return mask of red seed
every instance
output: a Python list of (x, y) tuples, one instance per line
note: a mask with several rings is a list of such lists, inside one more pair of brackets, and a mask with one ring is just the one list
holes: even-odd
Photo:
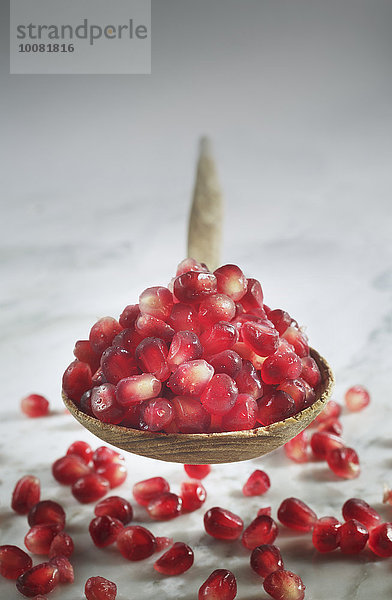
[(277, 570), (266, 577), (263, 584), (265, 591), (275, 600), (303, 600), (305, 596), (305, 586), (299, 576), (292, 572), (284, 570)]
[(131, 504), (125, 499), (121, 497), (117, 496), (110, 496), (99, 501), (95, 507), (94, 512), (96, 516), (109, 516), (119, 520), (125, 525), (131, 521), (133, 517), (133, 510)]
[(356, 554), (362, 551), (366, 545), (369, 537), (368, 531), (364, 525), (355, 519), (349, 519), (339, 529), (339, 543), (341, 551), (345, 554)]
[(127, 328), (122, 331), (114, 338), (112, 343), (112, 347), (117, 347), (122, 348), (129, 352), (130, 354), (134, 355), (137, 345), (142, 341), (143, 337), (132, 328)]
[(62, 386), (65, 393), (68, 397), (78, 405), (80, 405), (80, 400), (83, 394), (92, 387), (92, 374), (90, 366), (86, 363), (75, 360), (67, 367), (64, 373), (62, 381)]
[(217, 322), (201, 334), (200, 339), (206, 355), (213, 355), (232, 348), (238, 340), (238, 331), (232, 324), (225, 322)]
[[(59, 583), (74, 583), (74, 571), (72, 566), (70, 562), (67, 557), (68, 556), (62, 555), (56, 555), (49, 559), (50, 564), (58, 568), (59, 572)], [(34, 599), (37, 600), (37, 598)]]
[(164, 549), (168, 548), (169, 546), (173, 545), (173, 538), (159, 536), (155, 538), (156, 544), (156, 548), (155, 552), (160, 552)]
[(124, 348), (120, 347), (111, 346), (103, 352), (101, 359), (101, 368), (107, 382), (115, 385), (122, 379), (139, 373), (134, 356)]
[(153, 497), (146, 506), (146, 509), (150, 517), (155, 520), (170, 520), (180, 515), (182, 508), (182, 499), (176, 494), (169, 492), (163, 492), (160, 494)]
[(33, 597), (42, 594), (48, 594), (58, 585), (60, 577), (58, 568), (48, 562), (43, 563), (33, 567), (17, 578), (16, 585), (18, 591), (23, 595), (27, 597)]
[(309, 355), (309, 347), (307, 337), (305, 334), (295, 327), (291, 326), (286, 330), (282, 336), (290, 345), (294, 347), (294, 350), (297, 355), (302, 358)]
[(241, 370), (237, 376), (235, 377), (235, 381), (237, 385), (239, 394), (247, 394), (251, 396), (256, 400), (262, 396), (263, 392), (263, 388), (261, 380), (254, 367), (252, 363), (248, 360), (243, 360)]
[(0, 548), (0, 574), (7, 579), (16, 579), (21, 575), (32, 567), (32, 559), (28, 554), (18, 547), (13, 545), (2, 545)]
[(173, 304), (173, 299), (172, 294), (166, 287), (150, 287), (143, 291), (139, 298), (139, 308), (141, 313), (150, 315), (158, 319), (165, 320), (169, 317)]
[(52, 466), (52, 473), (54, 478), (62, 485), (71, 485), (79, 478), (91, 472), (91, 469), (79, 456), (71, 454), (60, 458), (55, 461)]
[(93, 451), (91, 447), (87, 442), (81, 441), (74, 441), (69, 447), (65, 455), (74, 455), (78, 456), (81, 460), (87, 464), (91, 463)]
[(279, 570), (284, 570), (284, 564), (279, 548), (277, 546), (269, 544), (263, 544), (253, 549), (250, 559), (250, 566), (257, 574), (264, 578), (268, 576), (269, 574)]
[(140, 428), (150, 431), (160, 431), (165, 430), (166, 427), (170, 425), (174, 417), (174, 409), (171, 401), (164, 398), (152, 398), (154, 399), (147, 400), (142, 403), (140, 407)]
[(40, 501), (31, 508), (28, 515), (28, 522), (30, 526), (45, 524), (48, 525), (57, 525), (60, 530), (64, 529), (66, 518), (65, 512), (62, 506), (57, 502), (49, 500)]
[(337, 548), (339, 544), (339, 532), (341, 525), (337, 519), (333, 517), (327, 516), (328, 517), (323, 517), (317, 520), (314, 526), (312, 536), (312, 541), (315, 548), (321, 553), (331, 552)]
[(281, 384), (286, 379), (297, 379), (301, 373), (302, 365), (300, 358), (293, 352), (287, 351), (283, 352), (279, 349), (276, 353), (266, 358), (261, 368), (261, 376), (263, 381), (268, 384)]
[(174, 304), (170, 316), (167, 321), (170, 326), (177, 332), (184, 331), (191, 331), (197, 334), (200, 332), (200, 326), (198, 320), (198, 313), (192, 306), (184, 304)]
[(267, 507), (263, 507), (258, 510), (257, 515), (257, 516), (266, 515), (271, 516), (271, 507), (269, 506)]
[(119, 550), (123, 557), (130, 561), (137, 561), (142, 560), (150, 556), (155, 552), (156, 544), (154, 535), (146, 528), (139, 526), (128, 526), (119, 533), (116, 543)]
[(360, 468), (358, 456), (354, 449), (342, 447), (340, 448), (335, 448), (328, 451), (326, 458), (329, 468), (339, 477), (347, 479), (352, 479), (358, 477), (360, 473)]
[(291, 497), (284, 500), (279, 507), (277, 515), (280, 522), (288, 528), (303, 532), (307, 532), (312, 530), (317, 519), (317, 517), (313, 510), (300, 500), (293, 497)]
[(217, 291), (217, 280), (214, 274), (193, 271), (184, 273), (176, 278), (174, 281), (173, 290), (176, 299), (184, 303), (191, 304), (196, 302), (200, 302), (207, 297), (216, 293)]
[(166, 344), (160, 339), (156, 337), (147, 337), (140, 342), (135, 351), (135, 355), (139, 368), (146, 373), (151, 373), (158, 379), (161, 381), (165, 381), (170, 376), (171, 372), (167, 360), (168, 350)]
[(293, 380), (285, 380), (279, 385), (277, 389), (285, 392), (290, 395), (293, 399), (295, 403), (296, 412), (300, 411), (304, 408), (306, 399), (306, 388), (303, 381), (299, 379), (295, 379)]
[(31, 394), (21, 399), (21, 409), (24, 414), (31, 418), (35, 418), (44, 416), (48, 414), (49, 410), (49, 403), (47, 399), (41, 395), (35, 394)]
[(217, 287), (218, 291), (230, 297), (235, 302), (241, 301), (247, 290), (247, 280), (240, 268), (238, 266), (231, 264), (227, 264), (214, 271), (217, 282)]
[(261, 286), (258, 280), (250, 278), (247, 281), (247, 290), (245, 295), (241, 299), (241, 303), (246, 312), (254, 308), (262, 307), (263, 303), (263, 294)]
[(237, 585), (235, 576), (231, 571), (224, 569), (217, 569), (211, 573), (199, 589), (198, 596), (198, 600), (234, 600), (237, 594)]
[(112, 462), (101, 466), (96, 469), (96, 473), (101, 476), (109, 482), (110, 489), (112, 489), (121, 485), (124, 483), (127, 477), (127, 470), (124, 464), (116, 462)]
[(100, 364), (100, 360), (99, 356), (93, 349), (89, 340), (78, 340), (75, 344), (74, 350), (73, 352), (76, 358), (80, 361), (86, 363), (90, 366), (92, 374), (99, 368)]
[(370, 531), (368, 544), (370, 548), (377, 556), (384, 557), (388, 557), (392, 556), (392, 523), (388, 522), (387, 523), (383, 523), (375, 527)]
[(48, 556), (51, 558), (60, 555), (69, 558), (72, 554), (74, 550), (74, 544), (72, 539), (69, 535), (62, 531), (54, 537), (49, 550)]
[(29, 530), (24, 539), (25, 546), (31, 553), (42, 555), (48, 555), (52, 541), (59, 532), (59, 525), (50, 525), (42, 524), (40, 525), (35, 525)]
[(211, 380), (214, 373), (213, 367), (204, 360), (195, 360), (183, 363), (175, 370), (169, 379), (167, 385), (175, 394), (180, 396), (184, 395), (189, 396), (200, 396)]
[(332, 418), (324, 421), (319, 424), (316, 430), (320, 432), (324, 431), (330, 433), (337, 436), (341, 436), (343, 432), (343, 428), (341, 423), (338, 419), (334, 418)]
[(309, 461), (309, 445), (307, 435), (305, 431), (303, 431), (288, 442), (284, 446), (284, 450), (287, 457), (295, 462), (299, 463), (303, 463)]
[(92, 410), (91, 407), (91, 394), (92, 390), (90, 389), (85, 392), (82, 396), (80, 400), (80, 407), (79, 405), (80, 410), (87, 414), (91, 416), (93, 416)]
[(92, 577), (87, 580), (85, 586), (85, 595), (87, 600), (115, 600), (117, 593), (117, 587), (115, 583), (100, 576), (95, 576), (97, 577)]
[(30, 510), (40, 499), (40, 481), (37, 477), (30, 475), (25, 475), (17, 482), (13, 491), (11, 503), (11, 508), (17, 513), (21, 515), (27, 514)]
[(137, 319), (135, 323), (135, 328), (136, 332), (144, 338), (149, 337), (153, 337), (158, 338), (169, 344), (171, 341), (175, 332), (173, 328), (163, 320), (159, 319), (147, 314), (141, 314)]
[(349, 388), (346, 392), (344, 397), (346, 405), (349, 410), (353, 412), (361, 411), (368, 405), (370, 401), (370, 397), (369, 393), (366, 388), (360, 385), (356, 385)]
[(326, 431), (322, 432), (316, 431), (312, 436), (310, 440), (311, 448), (314, 456), (319, 459), (326, 459), (328, 452), (336, 448), (344, 448), (344, 443), (341, 438)]
[(213, 507), (206, 512), (204, 516), (204, 526), (207, 533), (213, 537), (218, 539), (233, 540), (238, 539), (241, 535), (243, 528), (243, 522), (241, 518), (233, 513), (221, 507)]
[(116, 395), (116, 386), (110, 383), (105, 383), (93, 388), (91, 398), (91, 406), (93, 414), (96, 418), (105, 423), (117, 424), (121, 422), (124, 414), (123, 406), (119, 405)]
[(236, 384), (232, 378), (225, 374), (218, 374), (213, 376), (211, 380), (203, 392), (200, 398), (202, 405), (210, 414), (219, 415), (223, 415), (229, 412), (235, 404), (238, 394), (238, 389)]
[(139, 404), (141, 402), (158, 396), (161, 390), (161, 383), (152, 373), (142, 373), (144, 374), (131, 376), (120, 381), (116, 387), (116, 395), (118, 403), (123, 407), (128, 408), (135, 404)]
[(274, 520), (269, 515), (261, 515), (255, 518), (244, 531), (241, 540), (244, 547), (251, 550), (263, 544), (273, 544), (278, 534), (278, 527)]
[(211, 416), (202, 406), (199, 400), (183, 396), (176, 396), (172, 401), (174, 412), (174, 421), (178, 429), (182, 433), (201, 433), (209, 431), (211, 420)]
[(236, 311), (235, 303), (230, 297), (223, 294), (215, 294), (203, 300), (200, 305), (198, 315), (199, 321), (202, 327), (210, 327), (220, 321), (230, 321), (234, 318)]
[(111, 345), (114, 338), (122, 329), (121, 325), (112, 317), (103, 317), (94, 324), (90, 331), (89, 340), (94, 351), (99, 355)]
[(293, 321), (290, 315), (285, 311), (280, 309), (276, 309), (268, 312), (268, 318), (274, 325), (279, 334), (279, 335), (283, 335), (287, 328), (291, 325)]
[(197, 335), (191, 331), (181, 331), (174, 334), (167, 357), (167, 361), (170, 368), (174, 370), (181, 364), (188, 361), (200, 359), (203, 353), (203, 349), (200, 341)]
[(117, 463), (124, 464), (124, 458), (121, 454), (114, 450), (106, 446), (99, 446), (94, 452), (92, 458), (95, 469), (105, 466), (111, 463)]
[(125, 329), (132, 328), (136, 320), (140, 313), (138, 303), (133, 305), (127, 305), (124, 309), (119, 318), (119, 324)]
[(211, 471), (211, 465), (208, 464), (204, 465), (194, 465), (184, 464), (184, 469), (187, 474), (190, 478), (201, 480), (205, 478)]
[(133, 487), (133, 495), (136, 501), (139, 505), (146, 506), (150, 503), (149, 502), (157, 496), (165, 492), (169, 492), (170, 488), (169, 484), (165, 478), (159, 477), (153, 477), (136, 483)]
[(345, 521), (354, 519), (364, 525), (369, 530), (379, 525), (381, 521), (381, 517), (376, 510), (363, 500), (356, 498), (349, 498), (343, 505), (342, 510), (342, 514)]
[(235, 379), (240, 372), (242, 367), (242, 360), (240, 356), (233, 350), (225, 350), (217, 354), (210, 356), (208, 360), (209, 364), (213, 367), (216, 374), (224, 373)]
[(142, 403), (136, 404), (130, 406), (129, 408), (125, 408), (125, 411), (123, 419), (120, 424), (121, 426), (136, 429), (140, 429), (140, 410)]
[(89, 532), (95, 546), (102, 548), (113, 544), (124, 527), (123, 523), (117, 519), (107, 515), (103, 516), (98, 516), (91, 521), (89, 525)]
[(192, 258), (186, 258), (179, 263), (177, 269), (176, 274), (177, 278), (178, 276), (191, 271), (201, 272), (208, 273), (208, 269), (205, 264), (199, 262)]
[(181, 483), (181, 489), (180, 493), (182, 501), (182, 512), (191, 512), (196, 510), (202, 506), (205, 501), (207, 496), (206, 491), (204, 487), (200, 482), (201, 481), (187, 481)]
[(109, 489), (109, 482), (101, 476), (95, 473), (91, 473), (80, 478), (73, 484), (71, 490), (74, 497), (81, 503), (86, 503), (95, 502), (104, 496)]
[(231, 410), (222, 417), (222, 430), (227, 431), (231, 431), (248, 430), (256, 427), (258, 409), (258, 405), (255, 399), (251, 396), (247, 394), (239, 394), (235, 403)]
[(243, 340), (258, 356), (266, 357), (274, 353), (278, 349), (279, 343), (279, 335), (277, 331), (271, 327), (262, 323), (249, 322), (245, 322), (241, 328), (241, 332)]
[(270, 487), (270, 480), (268, 474), (261, 470), (256, 469), (249, 477), (243, 487), (242, 490), (244, 496), (252, 496), (261, 495), (265, 493)]
[(316, 388), (321, 380), (321, 375), (318, 367), (316, 362), (311, 356), (306, 356), (301, 359), (302, 365), (301, 378), (307, 382), (312, 388)]
[(154, 569), (164, 575), (173, 576), (181, 574), (188, 570), (193, 565), (194, 559), (194, 555), (192, 549), (184, 543), (180, 542), (176, 542), (173, 546), (158, 559), (154, 564)]
[(276, 422), (281, 421), (295, 414), (295, 409), (296, 409), (294, 401), (287, 393), (279, 390), (274, 390), (272, 391), (267, 391), (258, 402), (258, 407), (257, 420), (261, 425), (266, 426)]
[(328, 419), (333, 418), (338, 418), (341, 413), (341, 406), (333, 400), (328, 401), (326, 406), (320, 414), (316, 418), (313, 423), (316, 425)]

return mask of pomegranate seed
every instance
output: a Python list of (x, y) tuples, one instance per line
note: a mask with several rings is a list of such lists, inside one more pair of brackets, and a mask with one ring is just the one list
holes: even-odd
[(92, 385), (93, 387), (101, 385), (107, 382), (106, 378), (103, 372), (101, 367), (99, 367), (92, 377)]
[(263, 303), (263, 294), (260, 282), (254, 279), (250, 278), (247, 281), (247, 290), (245, 295), (241, 299), (241, 303), (246, 312), (254, 308), (262, 307)]
[(110, 497), (100, 500), (95, 507), (94, 512), (96, 516), (109, 516), (114, 518), (120, 521), (125, 525), (131, 521), (133, 517), (133, 510), (131, 504), (125, 499), (121, 497), (117, 496), (110, 496)]
[(376, 510), (363, 500), (356, 498), (351, 498), (345, 502), (342, 508), (342, 514), (345, 521), (353, 519), (360, 522), (362, 524), (369, 530), (379, 525), (381, 521), (381, 517)]
[(346, 405), (349, 410), (353, 412), (361, 411), (368, 405), (370, 401), (370, 397), (369, 393), (366, 388), (360, 385), (356, 385), (349, 388), (346, 392), (344, 397)]
[(316, 398), (315, 390), (309, 386), (309, 384), (303, 380), (299, 378), (298, 380), (301, 381), (302, 384), (305, 388), (305, 399), (304, 404), (302, 408), (303, 409), (313, 404)]
[(220, 321), (230, 321), (234, 318), (236, 310), (235, 303), (230, 297), (223, 294), (215, 294), (203, 300), (200, 305), (198, 315), (199, 321), (202, 327), (210, 327)]
[(186, 473), (190, 478), (200, 480), (204, 479), (211, 471), (211, 465), (207, 464), (208, 465), (196, 465), (184, 464), (184, 469)]
[(359, 459), (354, 449), (342, 447), (340, 448), (335, 448), (328, 451), (326, 458), (329, 468), (339, 477), (347, 479), (352, 479), (358, 477), (360, 473)]
[[(290, 345), (294, 347), (294, 350), (297, 355), (302, 358), (309, 356), (309, 347), (307, 337), (305, 334), (295, 327), (291, 326), (285, 330), (282, 336)], [(306, 379), (303, 375), (301, 376)]]
[(222, 417), (222, 430), (229, 431), (248, 430), (253, 428), (256, 426), (258, 407), (256, 400), (251, 396), (247, 394), (239, 394), (235, 403), (231, 410)]
[(304, 383), (299, 379), (292, 380), (285, 380), (279, 385), (277, 389), (286, 393), (293, 398), (295, 405), (296, 412), (300, 411), (304, 408), (306, 397), (306, 389)]
[(349, 519), (339, 529), (339, 543), (341, 550), (344, 554), (356, 554), (362, 551), (366, 545), (369, 537), (369, 533), (365, 526), (355, 519)]
[(216, 323), (202, 333), (200, 339), (206, 355), (213, 355), (222, 352), (222, 351), (231, 349), (238, 340), (238, 330), (231, 324), (223, 321)]
[(268, 544), (263, 544), (253, 549), (250, 559), (250, 566), (257, 574), (264, 578), (276, 571), (284, 569), (284, 563), (279, 548), (276, 546)]
[(95, 473), (90, 473), (77, 480), (72, 486), (71, 490), (74, 497), (81, 503), (86, 503), (95, 502), (104, 496), (109, 489), (109, 482), (101, 476)]
[(27, 597), (33, 597), (39, 594), (45, 594), (49, 593), (58, 585), (60, 577), (58, 568), (48, 562), (43, 563), (33, 567), (18, 577), (16, 584), (18, 591), (23, 595)]
[(60, 484), (67, 485), (71, 485), (79, 478), (91, 472), (91, 469), (79, 456), (71, 454), (60, 458), (55, 461), (52, 466), (52, 472), (53, 476)]
[(64, 510), (61, 505), (54, 501), (48, 500), (44, 501), (40, 501), (31, 508), (28, 514), (28, 522), (30, 526), (45, 524), (46, 525), (57, 525), (61, 531), (65, 526), (66, 516)]
[(263, 544), (272, 544), (275, 540), (278, 534), (278, 527), (274, 520), (269, 515), (263, 515), (256, 517), (244, 531), (242, 537), (242, 543), (245, 548), (251, 550)]
[(91, 405), (91, 394), (92, 390), (90, 389), (85, 392), (82, 396), (80, 400), (80, 407), (79, 405), (80, 410), (89, 415), (90, 416), (94, 416), (92, 412)]
[(194, 303), (200, 302), (207, 297), (216, 293), (217, 291), (217, 281), (214, 274), (193, 271), (184, 273), (176, 278), (174, 281), (173, 290), (176, 299), (184, 303)]
[(269, 574), (265, 579), (263, 585), (265, 591), (275, 600), (303, 600), (305, 596), (305, 586), (299, 576), (292, 572), (284, 570), (278, 570)]
[(80, 404), (80, 400), (83, 394), (92, 387), (92, 375), (90, 366), (86, 363), (75, 360), (67, 367), (64, 373), (62, 381), (62, 386), (65, 393), (68, 397), (78, 405)]
[(128, 352), (133, 355), (138, 344), (142, 341), (143, 337), (132, 328), (125, 329), (115, 336), (112, 343), (112, 347), (116, 347), (125, 349)]
[(317, 517), (313, 510), (308, 507), (305, 503), (298, 499), (293, 497), (291, 497), (284, 500), (279, 507), (277, 515), (280, 522), (288, 528), (303, 532), (307, 532), (312, 530), (317, 520)]
[(122, 329), (121, 325), (112, 317), (103, 317), (94, 324), (90, 331), (89, 340), (94, 351), (100, 355), (111, 345), (114, 338)]
[(237, 585), (235, 576), (231, 571), (224, 569), (217, 569), (211, 573), (199, 589), (198, 596), (198, 600), (234, 600), (237, 594)]
[(21, 575), (32, 567), (32, 559), (28, 554), (18, 547), (13, 545), (2, 545), (0, 548), (0, 574), (7, 579), (16, 579)]
[(161, 552), (162, 550), (167, 548), (173, 545), (173, 538), (172, 538), (159, 536), (155, 538), (156, 542), (156, 552)]
[(107, 382), (115, 385), (122, 379), (139, 373), (135, 360), (132, 354), (122, 347), (109, 346), (103, 353), (101, 359), (101, 368)]
[(235, 378), (236, 383), (240, 394), (247, 394), (251, 396), (256, 400), (262, 396), (263, 392), (263, 388), (262, 383), (252, 363), (248, 360), (243, 360), (241, 370)]
[(309, 461), (309, 452), (308, 450), (309, 446), (307, 436), (305, 431), (303, 431), (288, 442), (284, 446), (284, 450), (287, 457), (295, 462), (299, 463), (303, 463)]
[(124, 412), (123, 407), (118, 402), (116, 395), (116, 387), (110, 383), (105, 383), (101, 385), (93, 388), (91, 398), (91, 406), (93, 414), (96, 418), (105, 423), (117, 424), (121, 422)]
[[(50, 558), (49, 563), (54, 566), (58, 568), (59, 572), (59, 583), (74, 583), (74, 571), (72, 566), (70, 562), (67, 557), (68, 556), (62, 555), (57, 555)], [(34, 599), (37, 600), (37, 598)]]
[(26, 415), (31, 418), (35, 418), (45, 416), (49, 413), (49, 403), (47, 399), (41, 395), (35, 394), (31, 394), (21, 400), (21, 411)]
[(344, 443), (341, 438), (328, 432), (324, 431), (325, 432), (315, 432), (310, 439), (310, 443), (313, 454), (316, 458), (321, 459), (326, 459), (328, 452), (336, 448), (344, 448)]
[(198, 320), (198, 314), (192, 306), (184, 304), (174, 304), (170, 316), (167, 321), (170, 326), (177, 332), (184, 331), (191, 331), (197, 334), (200, 332), (200, 326)]
[(91, 463), (93, 451), (91, 447), (87, 442), (81, 441), (74, 441), (69, 447), (65, 455), (74, 455), (78, 456), (81, 460), (87, 464)]
[(122, 455), (114, 450), (106, 446), (99, 446), (94, 452), (92, 458), (95, 469), (105, 466), (111, 463), (117, 463), (122, 464), (124, 463), (124, 459)]
[(276, 422), (281, 421), (295, 414), (295, 404), (293, 399), (286, 392), (275, 390), (274, 391), (266, 392), (258, 402), (258, 407), (257, 420), (264, 426), (266, 426)]
[(316, 418), (313, 423), (317, 425), (322, 422), (331, 418), (338, 418), (341, 413), (341, 406), (333, 400), (328, 401), (326, 406), (320, 414)]
[(283, 335), (287, 328), (291, 326), (293, 320), (290, 315), (285, 311), (280, 309), (276, 309), (268, 312), (268, 318), (274, 325), (279, 334), (279, 335)]
[(69, 535), (64, 532), (60, 532), (54, 537), (49, 549), (49, 554), (48, 552), (49, 559), (60, 555), (69, 558), (72, 554), (74, 550), (74, 544), (72, 539)]
[(265, 359), (261, 368), (261, 376), (263, 381), (268, 384), (281, 384), (286, 379), (297, 379), (301, 373), (302, 365), (300, 358), (292, 351), (283, 352), (279, 349), (278, 351)]
[(139, 298), (139, 308), (141, 313), (150, 315), (154, 317), (165, 321), (170, 315), (173, 304), (173, 299), (172, 294), (166, 287), (151, 287), (143, 291)]
[(108, 481), (109, 485), (111, 489), (118, 487), (126, 480), (127, 476), (127, 470), (124, 464), (114, 462), (101, 466), (96, 469), (96, 473)]
[(216, 374), (224, 373), (235, 379), (241, 370), (242, 364), (242, 360), (240, 356), (233, 350), (225, 350), (217, 354), (213, 355), (208, 359)]
[(40, 481), (37, 477), (30, 475), (25, 475), (17, 482), (13, 491), (11, 503), (11, 507), (17, 514), (23, 515), (27, 514), (30, 510), (40, 499)]
[(229, 511), (220, 507), (213, 507), (206, 512), (204, 516), (204, 526), (207, 533), (213, 537), (218, 539), (233, 540), (238, 539), (241, 535), (243, 528), (243, 522), (240, 517)]
[(197, 335), (191, 331), (180, 331), (174, 335), (170, 346), (167, 358), (168, 364), (173, 371), (182, 363), (193, 360), (200, 359), (203, 353), (203, 349), (200, 341)]
[(154, 535), (146, 528), (139, 526), (128, 526), (120, 532), (116, 540), (117, 546), (121, 554), (129, 561), (137, 561), (142, 560), (150, 556), (155, 552), (156, 544)]
[(201, 406), (200, 401), (193, 398), (189, 398), (184, 396), (176, 396), (172, 401), (174, 412), (174, 418), (176, 426), (181, 433), (201, 433), (209, 430), (211, 419), (211, 415)]
[(173, 328), (163, 320), (159, 319), (147, 314), (141, 314), (137, 319), (135, 323), (135, 328), (136, 332), (144, 338), (149, 337), (159, 338), (160, 339), (167, 343), (170, 343), (172, 339), (175, 332)]
[(195, 360), (183, 363), (174, 371), (168, 381), (168, 387), (177, 395), (200, 396), (211, 380), (214, 373), (212, 366), (208, 364), (205, 360)]
[(159, 477), (153, 477), (136, 483), (133, 487), (133, 495), (135, 499), (138, 504), (143, 506), (147, 506), (151, 500), (165, 492), (169, 492), (170, 488), (169, 484), (165, 478)]
[(124, 524), (116, 518), (106, 515), (104, 516), (98, 516), (91, 521), (89, 525), (89, 532), (95, 546), (102, 548), (113, 544), (116, 540), (120, 531), (124, 528)]
[(269, 506), (267, 507), (263, 507), (259, 509), (257, 513), (257, 517), (260, 516), (264, 515), (271, 516), (271, 507)]
[(341, 423), (338, 419), (332, 418), (324, 421), (319, 424), (316, 430), (320, 432), (324, 431), (330, 433), (337, 436), (341, 436), (343, 432), (343, 428)]
[(174, 410), (171, 401), (164, 398), (152, 398), (154, 399), (147, 400), (143, 402), (140, 408), (140, 414), (141, 428), (151, 431), (160, 431), (165, 429), (172, 421), (174, 417)]
[(177, 278), (178, 276), (191, 271), (203, 272), (208, 273), (208, 268), (203, 264), (199, 262), (192, 258), (186, 258), (179, 263), (177, 269), (176, 274)]
[(188, 570), (193, 565), (194, 559), (194, 555), (192, 549), (184, 543), (180, 542), (176, 542), (173, 546), (160, 557), (154, 564), (154, 569), (164, 575), (173, 576), (181, 574)]
[(182, 499), (176, 494), (169, 492), (162, 492), (162, 493), (153, 497), (146, 506), (146, 509), (150, 517), (156, 520), (169, 520), (181, 515), (182, 505)]
[[(243, 341), (238, 341), (234, 345), (232, 350), (236, 352), (241, 358), (252, 363), (252, 365), (256, 368), (253, 364), (253, 360), (260, 361), (258, 360), (264, 361), (264, 358), (259, 357), (252, 351), (250, 347), (246, 345)], [(237, 325), (234, 321), (233, 323), (237, 328)]]
[(140, 313), (139, 307), (138, 303), (133, 305), (127, 305), (124, 309), (119, 318), (119, 324), (125, 329), (132, 328), (136, 320)]
[(235, 302), (241, 301), (247, 290), (247, 280), (239, 267), (232, 264), (227, 264), (214, 271), (217, 282), (217, 290), (222, 293), (230, 297)]
[(250, 475), (243, 487), (242, 490), (244, 496), (252, 496), (261, 495), (265, 493), (270, 487), (270, 480), (268, 475), (264, 471), (257, 469)]
[(161, 390), (161, 382), (152, 373), (144, 373), (140, 375), (135, 375), (121, 380), (116, 387), (116, 395), (118, 403), (125, 408), (129, 408), (134, 404), (138, 404), (141, 402), (158, 396)]
[(59, 532), (59, 525), (51, 525), (43, 524), (41, 525), (35, 525), (29, 530), (24, 539), (25, 546), (31, 553), (38, 554), (48, 555), (52, 541)]
[(196, 510), (202, 506), (205, 501), (207, 496), (206, 491), (204, 487), (199, 481), (187, 481), (181, 483), (182, 512), (191, 512)]
[(129, 408), (125, 408), (125, 411), (123, 419), (120, 424), (122, 426), (135, 429), (140, 429), (140, 411), (142, 403), (136, 404), (130, 406)]
[(89, 340), (78, 340), (75, 344), (74, 350), (73, 352), (76, 358), (80, 361), (86, 363), (90, 366), (92, 372), (94, 373), (99, 368), (100, 364), (100, 360), (99, 356), (93, 349)]
[(257, 355), (265, 357), (271, 355), (278, 349), (279, 343), (279, 335), (276, 330), (262, 323), (249, 322), (245, 322), (242, 327), (241, 332), (243, 340)]
[(321, 379), (321, 375), (317, 364), (313, 358), (309, 356), (306, 356), (301, 359), (302, 365), (301, 378), (307, 382), (311, 387), (316, 388), (319, 383), (320, 383)]
[(312, 541), (315, 548), (321, 553), (331, 552), (337, 548), (339, 544), (339, 532), (341, 525), (337, 519), (333, 517), (328, 516), (318, 519), (314, 525), (312, 536)]
[(238, 390), (237, 386), (232, 378), (225, 374), (218, 374), (213, 376), (211, 380), (203, 392), (200, 399), (203, 406), (210, 414), (221, 415), (228, 413), (231, 410), (235, 403), (238, 395)]
[(100, 576), (95, 576), (97, 577), (92, 577), (87, 580), (85, 586), (85, 595), (87, 600), (115, 600), (117, 593), (117, 587), (115, 583)]
[(168, 350), (166, 344), (161, 339), (154, 337), (147, 337), (140, 342), (135, 351), (135, 355), (138, 365), (142, 371), (153, 374), (158, 379), (161, 381), (165, 381), (169, 376), (171, 372), (167, 360)]
[(392, 523), (387, 522), (376, 526), (369, 533), (369, 539), (368, 543), (370, 548), (377, 556), (384, 557), (388, 557), (392, 556)]

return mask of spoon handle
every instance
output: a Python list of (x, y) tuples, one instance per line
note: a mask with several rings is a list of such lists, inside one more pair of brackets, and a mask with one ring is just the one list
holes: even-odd
[(200, 142), (200, 150), (198, 162), (188, 229), (188, 256), (206, 264), (212, 272), (220, 265), (220, 255), (222, 239), (223, 205), (222, 194), (218, 178), (217, 171), (211, 148), (211, 144), (208, 138), (203, 137)]

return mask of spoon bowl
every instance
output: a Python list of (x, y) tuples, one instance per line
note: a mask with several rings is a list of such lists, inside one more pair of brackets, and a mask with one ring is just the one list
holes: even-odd
[(102, 440), (120, 449), (139, 455), (164, 461), (188, 464), (213, 464), (243, 461), (264, 455), (281, 446), (297, 435), (314, 420), (324, 408), (331, 395), (334, 381), (333, 374), (326, 360), (311, 348), (310, 353), (318, 365), (321, 375), (321, 380), (315, 402), (294, 416), (267, 426), (247, 430), (230, 432), (193, 434), (173, 433), (153, 433), (105, 423), (80, 411), (70, 399), (62, 392), (64, 404), (75, 418), (87, 429)]

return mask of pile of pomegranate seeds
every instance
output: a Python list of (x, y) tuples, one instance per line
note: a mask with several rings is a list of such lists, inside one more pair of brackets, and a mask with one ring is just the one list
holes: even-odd
[(195, 433), (246, 430), (283, 420), (294, 415), (314, 402), (318, 392), (321, 378), (317, 364), (310, 355), (307, 337), (287, 312), (280, 309), (272, 310), (263, 303), (263, 294), (259, 281), (246, 277), (237, 265), (224, 265), (212, 273), (203, 265), (192, 259), (186, 259), (178, 267), (176, 276), (168, 287), (156, 286), (144, 290), (139, 297), (139, 303), (126, 306), (118, 321), (110, 316), (102, 318), (90, 328), (89, 339), (76, 341), (74, 352), (76, 358), (65, 371), (63, 378), (63, 391), (81, 410), (103, 422), (154, 432)]

